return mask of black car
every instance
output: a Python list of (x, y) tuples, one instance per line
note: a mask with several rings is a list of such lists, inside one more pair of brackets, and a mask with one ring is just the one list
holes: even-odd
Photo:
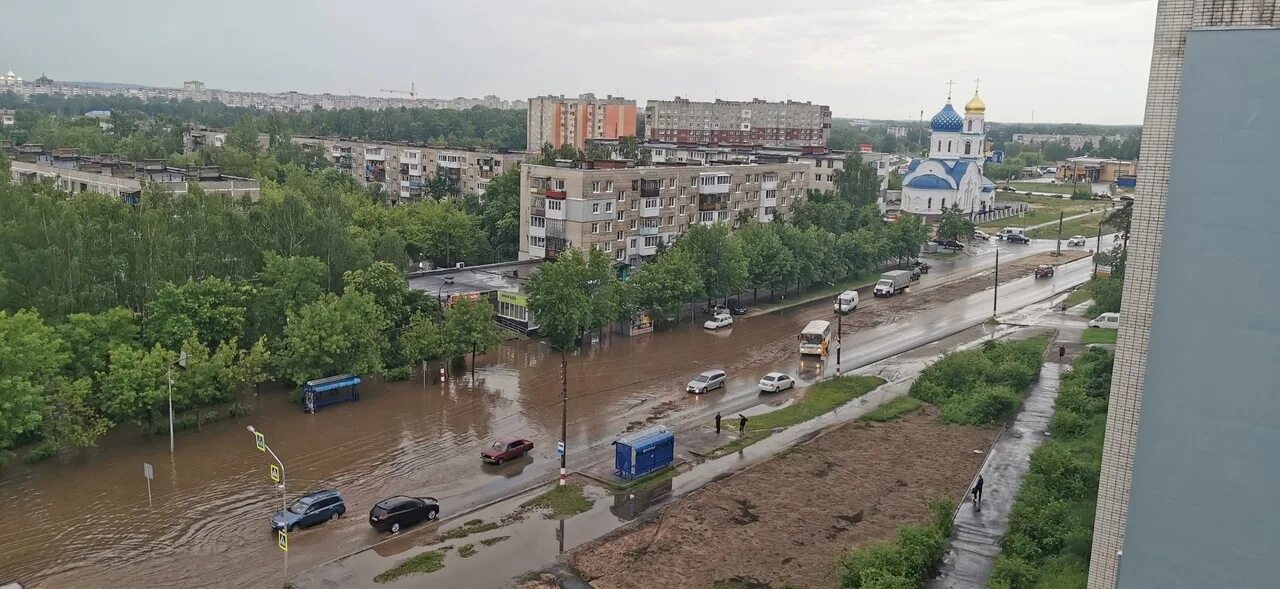
[(728, 299), (725, 304), (731, 314), (736, 315), (743, 315), (747, 313), (748, 307), (739, 300), (740, 299)]
[(918, 270), (920, 274), (928, 274), (929, 270), (931, 269), (931, 265), (918, 259), (913, 259), (909, 265), (913, 270)]
[(417, 497), (395, 496), (378, 502), (370, 512), (370, 526), (379, 531), (389, 531), (397, 534), (401, 528), (423, 521), (435, 520), (439, 513), (439, 506), (436, 498), (426, 497)]
[(1014, 243), (1028, 244), (1032, 240), (1025, 235), (1018, 233), (1009, 233), (1005, 238), (1007, 242)]
[(932, 242), (947, 249), (958, 250), (963, 250), (964, 245), (953, 239), (934, 239)]
[(336, 490), (322, 490), (308, 493), (297, 500), (292, 506), (273, 515), (271, 525), (273, 530), (283, 530), (290, 532), (299, 527), (307, 527), (339, 518), (345, 513), (346, 507), (342, 497)]

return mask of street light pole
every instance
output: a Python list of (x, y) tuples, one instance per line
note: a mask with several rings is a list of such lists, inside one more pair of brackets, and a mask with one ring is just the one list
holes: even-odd
[[(168, 405), (168, 415), (170, 434), (170, 444), (171, 456), (175, 451), (174, 428), (174, 417), (172, 397), (172, 388), (173, 384), (172, 369), (173, 365), (171, 362), (167, 367)], [(177, 362), (180, 366), (185, 367), (187, 355), (182, 351)]]
[(995, 319), (997, 312), (999, 277), (999, 247), (996, 251), (995, 266), (994, 293), (993, 294), (993, 311), (992, 318)]
[(442, 305), (442, 291), (445, 286), (452, 285), (454, 281), (453, 277), (446, 276), (438, 289), (437, 290), (437, 303)]
[(840, 376), (841, 355), (842, 333), (842, 320), (843, 314), (838, 311), (836, 312), (838, 325), (837, 332), (836, 368), (835, 366), (836, 377)]
[(1064, 217), (1064, 212), (1060, 212), (1060, 217), (1058, 225), (1057, 247), (1056, 251), (1055, 256), (1061, 256), (1061, 241), (1063, 225)]
[(1097, 279), (1098, 260), (1101, 249), (1102, 221), (1100, 220), (1097, 234), (1094, 258), (1094, 262), (1092, 275), (1092, 279)]
[(562, 424), (561, 441), (564, 446), (561, 458), (559, 486), (564, 487), (567, 483), (567, 403), (568, 399), (567, 392), (567, 359), (564, 350), (561, 349), (560, 352), (562, 360), (561, 364), (562, 378), (562, 388), (561, 392), (562, 402)]

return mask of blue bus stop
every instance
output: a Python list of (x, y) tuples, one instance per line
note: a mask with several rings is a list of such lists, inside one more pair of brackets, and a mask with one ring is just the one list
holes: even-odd
[(674, 462), (674, 435), (664, 426), (659, 425), (623, 436), (614, 441), (615, 451), (615, 474), (624, 479), (636, 478), (666, 467)]
[(302, 405), (305, 411), (311, 413), (322, 407), (332, 404), (359, 400), (358, 384), (362, 381), (359, 377), (352, 375), (339, 375), (308, 381), (305, 386)]

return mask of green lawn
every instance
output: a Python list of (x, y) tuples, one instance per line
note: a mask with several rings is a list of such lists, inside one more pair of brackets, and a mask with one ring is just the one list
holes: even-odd
[(749, 418), (748, 429), (752, 431), (770, 430), (800, 423), (828, 412), (853, 399), (861, 396), (883, 384), (884, 380), (877, 377), (857, 375), (848, 375), (818, 383), (808, 388), (797, 402), (781, 409)]
[(894, 399), (889, 402), (882, 405), (866, 415), (862, 419), (866, 421), (879, 422), (885, 422), (894, 420), (904, 415), (912, 412), (920, 408), (924, 404), (920, 400), (907, 396)]
[[(772, 310), (786, 306), (792, 306), (809, 301), (831, 298), (844, 291), (872, 285), (879, 279), (879, 274), (873, 274), (842, 281), (832, 285), (809, 289), (797, 294), (788, 294), (783, 298), (783, 293), (778, 293), (774, 301), (769, 301), (767, 289), (762, 289), (760, 296), (760, 302), (751, 301), (754, 313), (766, 313)], [(750, 291), (744, 293), (738, 298), (745, 302)]]
[(388, 570), (376, 576), (373, 580), (378, 583), (385, 583), (394, 581), (406, 575), (431, 573), (444, 568), (445, 553), (440, 550), (431, 550), (415, 556)]
[[(1087, 217), (1069, 220), (1064, 220), (1061, 235), (1064, 241), (1074, 235), (1082, 235), (1091, 238), (1086, 244), (1092, 248), (1095, 244), (1099, 221), (1102, 217), (1101, 213)], [(1056, 239), (1058, 235), (1057, 223), (1052, 225), (1029, 231), (1027, 236), (1038, 239)]]
[(1092, 293), (1087, 289), (1088, 283), (1084, 285), (1083, 284), (1066, 297), (1065, 303), (1069, 308), (1083, 303), (1092, 299)]
[[(1041, 182), (1012, 182), (1008, 184), (1018, 191), (1044, 192), (1049, 193), (1069, 195), (1073, 193), (1073, 187), (1071, 183), (1056, 184), (1052, 184)], [(1076, 185), (1086, 188), (1090, 188), (1088, 183)]]
[(539, 496), (520, 505), (521, 508), (534, 509), (547, 509), (547, 519), (561, 519), (570, 517), (589, 510), (594, 503), (585, 497), (580, 486), (572, 485), (566, 485), (556, 487)]
[(1117, 339), (1118, 330), (1114, 329), (1091, 328), (1084, 330), (1083, 339), (1083, 343), (1088, 344), (1115, 344)]
[(670, 466), (639, 478), (623, 483), (609, 483), (610, 487), (615, 491), (633, 491), (648, 488), (659, 484), (673, 478), (679, 474), (678, 469), (674, 466)]

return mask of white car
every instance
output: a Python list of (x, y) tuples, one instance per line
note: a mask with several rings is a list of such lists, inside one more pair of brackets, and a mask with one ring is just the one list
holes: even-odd
[(980, 230), (975, 229), (973, 235), (974, 238), (985, 240), (990, 240), (990, 235)]
[(704, 328), (714, 330), (724, 327), (732, 326), (734, 322), (732, 317), (729, 313), (715, 315), (712, 319), (710, 319), (704, 322)]
[(1070, 237), (1067, 241), (1067, 246), (1082, 246), (1086, 245), (1086, 237), (1081, 235), (1075, 235)]
[(777, 392), (794, 387), (795, 383), (794, 379), (784, 373), (776, 372), (770, 372), (763, 377), (759, 382), (759, 387), (761, 391), (772, 392)]
[(686, 385), (686, 391), (690, 393), (701, 394), (713, 389), (724, 387), (727, 376), (723, 370), (708, 370), (698, 375)]
[(1118, 329), (1119, 325), (1119, 313), (1111, 312), (1103, 313), (1094, 319), (1088, 322), (1088, 328)]

